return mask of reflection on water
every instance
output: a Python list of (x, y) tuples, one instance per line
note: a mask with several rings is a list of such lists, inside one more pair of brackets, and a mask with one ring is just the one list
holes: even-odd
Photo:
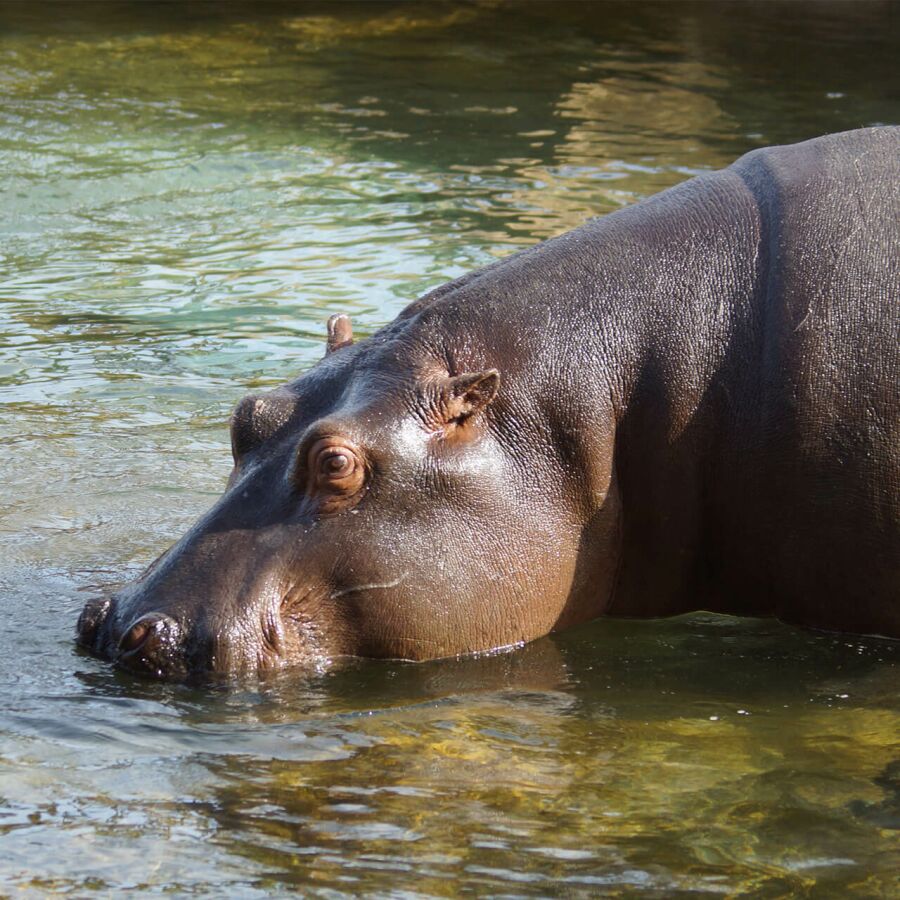
[(0, 892), (224, 891), (246, 897), (293, 885), (322, 895), (386, 892), (676, 896), (690, 892), (784, 896), (815, 889), (836, 896), (892, 896), (900, 864), (898, 646), (890, 642), (806, 634), (769, 623), (702, 617), (659, 623), (605, 622), (506, 654), (417, 666), (363, 661), (309, 680), (286, 673), (260, 685), (165, 686), (138, 682), (74, 651), (70, 629), (87, 594), (135, 572), (188, 525), (220, 489), (229, 468), (225, 416), (244, 390), (285, 380), (320, 356), (326, 315), (349, 311), (365, 334), (432, 285), (730, 160), (753, 147), (900, 117), (894, 84), (897, 41), (891, 4), (472, 4), (0, 5), (0, 156), (5, 213), (0, 226), (0, 520)]

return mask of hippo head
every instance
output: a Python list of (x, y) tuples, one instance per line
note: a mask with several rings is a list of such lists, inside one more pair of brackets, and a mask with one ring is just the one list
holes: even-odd
[[(269, 393), (246, 397), (236, 406), (231, 425), (234, 467), (222, 498), (137, 580), (112, 596), (87, 603), (77, 626), (79, 644), (125, 668), (157, 677), (181, 677), (197, 673), (256, 673), (288, 665), (320, 670), (339, 657), (354, 656), (419, 660), (474, 652), (519, 643), (598, 614), (609, 590), (582, 553), (586, 528), (597, 528), (565, 471), (535, 424), (522, 419), (502, 374), (471, 341), (437, 351), (427, 329), (409, 327), (419, 316), (407, 315), (367, 340), (354, 345), (347, 316), (331, 317), (327, 356), (296, 381)], [(615, 540), (615, 522), (603, 515), (601, 549)], [(509, 435), (502, 422), (515, 421), (519, 435)]]

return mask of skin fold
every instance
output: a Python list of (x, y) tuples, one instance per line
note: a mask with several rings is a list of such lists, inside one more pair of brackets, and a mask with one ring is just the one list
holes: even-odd
[(722, 171), (700, 177), (440, 287), (407, 307), (396, 320), (357, 344), (346, 316), (331, 317), (325, 359), (291, 383), (240, 402), (231, 420), (235, 468), (221, 500), (134, 583), (84, 607), (77, 638), (85, 648), (139, 673), (172, 678), (195, 672), (256, 672), (288, 665), (318, 669), (345, 655), (425, 660), (513, 645), (604, 615), (666, 616), (698, 609), (771, 616), (811, 627), (900, 636), (900, 128), (871, 128), (752, 152)]

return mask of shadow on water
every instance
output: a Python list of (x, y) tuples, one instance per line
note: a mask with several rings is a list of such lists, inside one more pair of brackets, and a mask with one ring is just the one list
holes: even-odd
[(347, 658), (335, 661), (327, 671), (307, 672), (296, 666), (255, 677), (196, 676), (183, 683), (158, 682), (115, 669), (74, 647), (74, 659), (89, 663), (90, 670), (75, 673), (85, 687), (85, 702), (109, 698), (156, 701), (170, 706), (186, 717), (217, 719), (235, 709), (241, 717), (251, 707), (255, 721), (301, 721), (310, 717), (370, 715), (387, 710), (490, 693), (565, 691), (587, 709), (595, 700), (601, 708), (613, 701), (619, 716), (672, 715), (667, 697), (682, 694), (715, 702), (737, 694), (754, 703), (762, 698), (773, 708), (802, 694), (809, 703), (827, 705), (838, 701), (844, 683), (867, 683), (867, 703), (889, 708), (895, 703), (900, 677), (893, 669), (900, 661), (900, 642), (888, 639), (828, 633), (795, 628), (771, 619), (754, 619), (699, 613), (659, 620), (605, 619), (520, 646), (464, 657), (420, 662)]

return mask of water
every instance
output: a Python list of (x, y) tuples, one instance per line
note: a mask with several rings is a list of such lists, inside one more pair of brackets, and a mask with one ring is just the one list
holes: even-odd
[(528, 5), (120, 4), (0, 6), (0, 447), (0, 894), (203, 894), (254, 897), (299, 888), (309, 895), (444, 896), (897, 896), (900, 865), (900, 643), (802, 632), (769, 622), (698, 616), (662, 622), (603, 622), (502, 655), (418, 665), (367, 661), (307, 680), (291, 673), (229, 690), (143, 683), (75, 651), (71, 629), (87, 595), (134, 574), (187, 527), (221, 489), (230, 467), (225, 417), (245, 391), (285, 381), (321, 356), (327, 314), (348, 311), (364, 335), (433, 285), (765, 145), (877, 122), (896, 122), (897, 7), (889, 4)]

